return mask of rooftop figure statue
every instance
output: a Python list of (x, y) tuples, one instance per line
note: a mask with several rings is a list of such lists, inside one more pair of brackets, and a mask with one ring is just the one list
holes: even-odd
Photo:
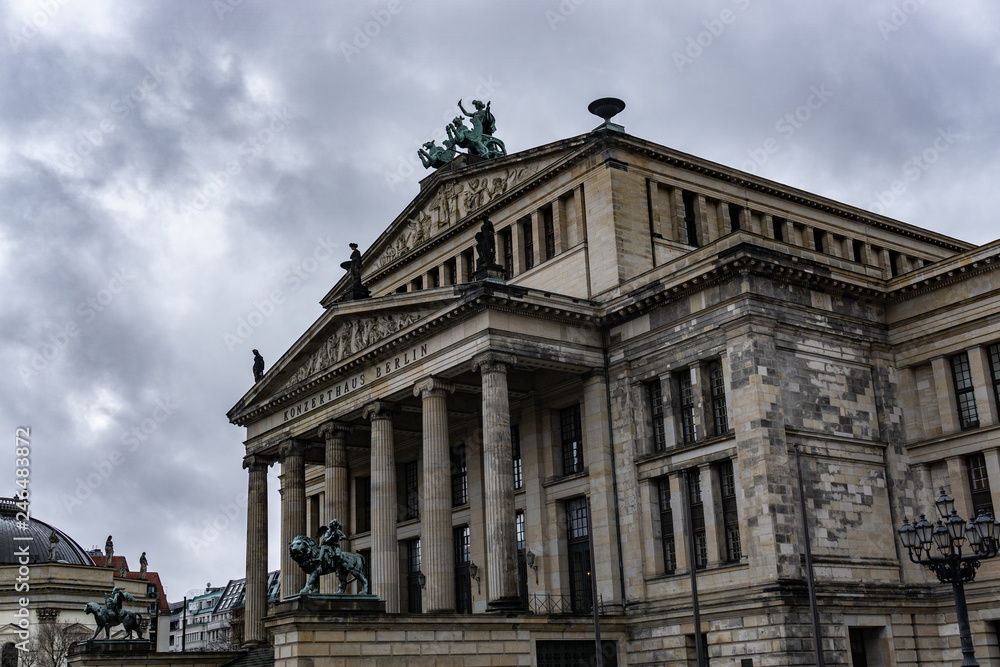
[(253, 371), (255, 383), (260, 382), (264, 374), (265, 361), (257, 349), (252, 350), (254, 356)]
[[(484, 103), (480, 100), (473, 100), (474, 112), (470, 112), (465, 109), (460, 98), (458, 105), (463, 115), (455, 117), (446, 127), (447, 138), (442, 149), (434, 141), (426, 142), (423, 149), (418, 150), (418, 155), (426, 168), (440, 168), (455, 158), (455, 147), (464, 148), (472, 155), (488, 159), (507, 155), (504, 143), (493, 135), (496, 130), (496, 121), (490, 109), (490, 102)], [(464, 116), (471, 119), (472, 127), (465, 125)]]

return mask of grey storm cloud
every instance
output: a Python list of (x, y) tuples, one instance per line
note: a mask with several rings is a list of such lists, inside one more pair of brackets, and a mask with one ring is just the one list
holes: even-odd
[[(246, 474), (240, 464), (244, 435), (224, 415), (251, 384), (252, 348), (274, 362), (321, 313), (318, 301), (341, 276), (351, 241), (366, 249), (417, 192), (423, 176), (414, 151), (457, 113), (457, 100), (490, 99), (501, 136), (511, 153), (587, 132), (600, 122), (585, 110), (591, 100), (612, 94), (628, 102), (618, 121), (637, 136), (892, 217), (974, 243), (992, 241), (997, 229), (989, 193), (1000, 175), (996, 119), (1000, 114), (1000, 47), (995, 38), (1000, 12), (994, 3), (905, 0), (816, 3), (752, 0), (670, 3), (569, 0), (493, 3), (382, 0), (366, 3), (228, 1), (95, 3), (26, 0), (0, 5), (0, 275), (5, 297), (0, 313), (0, 358), (7, 372), (0, 399), (11, 450), (0, 469), (13, 490), (14, 430), (32, 426), (31, 511), (91, 548), (110, 534), (135, 567), (143, 550), (176, 600), (195, 587), (244, 575)], [(271, 534), (271, 568), (278, 566), (276, 529)], [(271, 480), (271, 511), (277, 513), (277, 480)]]

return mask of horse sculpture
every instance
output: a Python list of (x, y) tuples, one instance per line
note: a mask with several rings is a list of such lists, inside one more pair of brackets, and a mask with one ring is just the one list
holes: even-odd
[(133, 631), (137, 633), (139, 640), (143, 639), (142, 632), (142, 615), (127, 609), (116, 613), (95, 602), (88, 602), (84, 609), (85, 613), (93, 614), (98, 627), (88, 642), (94, 640), (103, 628), (105, 632), (105, 638), (110, 639), (110, 629), (115, 626), (121, 624), (126, 632), (125, 639), (131, 639)]
[(339, 582), (338, 594), (344, 594), (350, 581), (347, 576), (352, 575), (362, 586), (361, 594), (368, 594), (368, 583), (363, 573), (364, 560), (360, 555), (328, 547), (320, 548), (314, 540), (304, 535), (294, 537), (289, 546), (290, 556), (309, 576), (300, 594), (306, 594), (316, 591), (319, 578), (323, 575), (336, 572)]

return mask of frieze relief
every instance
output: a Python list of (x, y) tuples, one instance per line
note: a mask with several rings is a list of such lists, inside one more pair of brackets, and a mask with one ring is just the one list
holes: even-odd
[(369, 347), (409, 326), (421, 318), (424, 314), (416, 313), (402, 313), (347, 321), (340, 325), (318, 350), (316, 350), (282, 388), (290, 387), (323, 370), (327, 369), (358, 352)]
[(422, 210), (407, 221), (405, 227), (375, 262), (376, 268), (382, 268), (429, 240), (441, 230), (457, 222), (470, 212), (488, 203), (536, 171), (537, 166), (524, 166), (493, 173), (460, 182), (449, 181), (442, 184), (431, 202)]

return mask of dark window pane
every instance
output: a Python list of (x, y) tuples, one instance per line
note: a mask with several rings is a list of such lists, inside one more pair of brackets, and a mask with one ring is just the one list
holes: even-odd
[(472, 609), (471, 604), (472, 597), (471, 588), (471, 580), (469, 568), (470, 560), (470, 530), (468, 526), (461, 526), (453, 529), (453, 542), (455, 554), (455, 575), (456, 613), (471, 613)]
[(676, 569), (676, 552), (674, 535), (672, 510), (670, 502), (670, 487), (668, 478), (661, 478), (657, 483), (660, 521), (661, 537), (665, 573), (674, 573)]
[(511, 425), (512, 456), (513, 464), (514, 485), (515, 489), (519, 489), (523, 487), (523, 475), (519, 425)]
[(691, 511), (692, 524), (691, 529), (694, 536), (695, 546), (695, 560), (696, 568), (706, 568), (708, 559), (707, 548), (707, 538), (701, 489), (700, 476), (697, 469), (693, 469), (688, 472), (689, 499)]
[(561, 410), (560, 415), (563, 466), (563, 474), (567, 475), (582, 472), (583, 468), (583, 450), (580, 405), (576, 404)]
[(404, 469), (404, 481), (405, 507), (403, 515), (403, 520), (407, 520), (419, 518), (419, 498), (418, 475), (418, 465), (416, 460), (405, 464)]
[(523, 247), (524, 245), (525, 269), (527, 270), (533, 268), (534, 264), (534, 244), (532, 224), (530, 218), (521, 223), (521, 227), (524, 240)]
[(967, 352), (964, 352), (953, 356), (951, 360), (960, 424), (960, 428), (964, 429), (975, 428), (979, 426), (978, 414), (975, 402), (974, 390)]
[(975, 518), (981, 510), (994, 517), (994, 511), (985, 458), (984, 454), (980, 452), (969, 456), (966, 461), (969, 475), (971, 493), (972, 511), (971, 518)]
[(728, 422), (727, 408), (726, 406), (725, 381), (722, 363), (717, 361), (709, 365), (709, 372), (711, 391), (713, 430), (715, 436), (723, 435), (729, 431)]
[(696, 441), (697, 437), (697, 433), (695, 419), (694, 396), (690, 370), (686, 370), (681, 373), (678, 384), (681, 413), (681, 422), (683, 439), (685, 443), (692, 443)]
[(697, 226), (695, 208), (696, 198), (694, 194), (685, 190), (682, 194), (682, 198), (686, 238), (686, 243), (695, 247), (699, 246), (697, 235)]
[(555, 254), (555, 232), (552, 207), (550, 206), (542, 209), (542, 215), (545, 240), (545, 259), (551, 259)]
[(452, 494), (452, 502), (453, 506), (459, 506), (468, 502), (468, 484), (465, 444), (459, 444), (452, 447), (451, 456), (451, 472)]
[(356, 493), (355, 500), (355, 513), (356, 533), (366, 532), (371, 530), (371, 500), (370, 477), (356, 477), (355, 482)]
[(737, 205), (729, 203), (728, 206), (728, 210), (730, 218), (730, 227), (733, 232), (740, 230), (740, 222), (739, 217), (742, 209)]
[(513, 239), (512, 228), (508, 227), (499, 233), (503, 242), (503, 253), (505, 273), (505, 278), (509, 280), (513, 277), (514, 273), (513, 250)]
[(657, 379), (650, 382), (648, 386), (649, 399), (652, 418), (653, 451), (658, 452), (664, 451), (666, 443), (664, 412), (662, 393), (662, 386), (660, 380)]
[(723, 524), (727, 562), (738, 562), (742, 556), (737, 505), (736, 500), (736, 482), (734, 474), (734, 467), (732, 461), (725, 461), (719, 465), (720, 491), (723, 519)]

